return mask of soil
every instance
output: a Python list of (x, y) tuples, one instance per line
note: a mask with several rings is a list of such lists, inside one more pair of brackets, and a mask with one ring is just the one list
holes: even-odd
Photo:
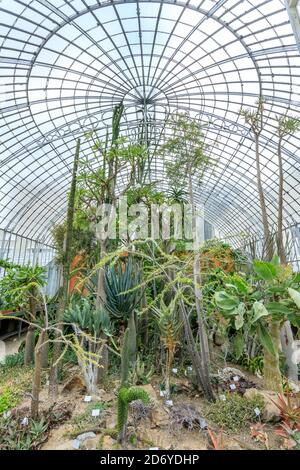
[[(117, 422), (116, 411), (116, 394), (118, 386), (118, 381), (110, 381), (110, 388), (113, 383), (113, 389), (100, 389), (97, 396), (92, 397), (92, 401), (88, 403), (84, 401), (84, 393), (77, 390), (71, 390), (62, 394), (62, 390), (70, 379), (70, 374), (60, 387), (60, 400), (72, 403), (74, 407), (71, 419), (63, 424), (51, 430), (47, 441), (42, 445), (41, 450), (74, 450), (74, 441), (77, 436), (85, 432), (94, 432), (96, 436), (81, 443), (80, 448), (91, 450), (101, 449), (105, 450), (122, 449), (145, 449), (158, 448), (164, 450), (206, 450), (210, 448), (207, 430), (196, 429), (190, 430), (183, 428), (177, 430), (171, 428), (168, 416), (170, 408), (164, 405), (164, 398), (160, 397), (159, 391), (160, 377), (154, 377), (151, 383), (142, 387), (146, 389), (154, 403), (154, 412), (137, 423), (129, 412), (127, 432), (127, 443), (120, 446), (116, 439), (115, 427)], [(190, 404), (201, 414), (207, 403), (199, 394), (195, 392), (185, 377), (173, 377), (172, 382), (176, 385), (177, 393), (172, 397), (174, 404)], [(250, 426), (236, 435), (224, 431), (225, 450), (262, 450), (266, 448), (265, 442), (257, 441), (250, 436)], [(271, 425), (265, 425), (264, 430), (267, 436), (267, 444), (270, 449), (279, 449), (281, 444), (280, 438), (275, 434), (275, 427)], [(100, 417), (87, 418), (87, 423), (80, 430), (78, 426), (81, 422), (81, 416), (91, 416), (92, 406), (103, 402), (106, 408), (101, 412)], [(47, 386), (45, 386), (40, 395), (41, 407), (49, 406)], [(209, 429), (218, 434), (220, 430), (212, 423), (208, 423)], [(249, 380), (256, 380), (256, 376), (249, 376)], [(29, 399), (21, 405), (29, 405)], [(74, 367), (72, 373), (79, 372)]]

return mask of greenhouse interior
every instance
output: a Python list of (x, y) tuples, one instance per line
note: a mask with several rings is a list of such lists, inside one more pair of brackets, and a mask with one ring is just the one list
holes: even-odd
[(114, 455), (114, 451), (146, 452), (150, 455), (170, 455), (176, 451), (300, 450), (300, 0), (0, 0), (0, 450), (97, 451), (94, 455)]

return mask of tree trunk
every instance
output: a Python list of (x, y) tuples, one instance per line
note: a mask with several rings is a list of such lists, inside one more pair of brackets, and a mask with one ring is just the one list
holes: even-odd
[[(96, 308), (98, 309), (105, 308), (105, 302), (106, 298), (105, 289), (105, 276), (104, 267), (98, 271), (98, 276), (96, 298)], [(100, 383), (107, 377), (108, 365), (108, 347), (104, 343), (99, 359), (99, 363), (98, 378), (97, 382)], [(108, 248), (108, 240), (101, 240), (100, 246), (101, 256), (101, 260), (106, 256)], [(103, 341), (107, 341), (107, 336), (102, 332), (100, 336)]]
[(32, 392), (31, 407), (31, 417), (34, 421), (38, 418), (39, 410), (39, 397), (41, 385), (41, 381), (42, 359), (42, 349), (46, 334), (45, 330), (43, 329), (40, 334), (35, 350), (35, 364), (33, 376)]
[(260, 153), (259, 150), (259, 134), (255, 133), (255, 148), (256, 162), (257, 182), (257, 186), (259, 197), (262, 221), (264, 234), (265, 246), (265, 256), (269, 262), (273, 258), (274, 252), (273, 240), (271, 236), (270, 231), (267, 211), (264, 192), (262, 184), (261, 175)]
[(280, 336), (280, 322), (272, 320), (269, 325), (269, 333), (272, 339), (275, 351), (276, 351), (275, 355), (271, 354), (265, 347), (264, 352), (264, 388), (267, 390), (274, 391), (282, 394), (282, 379), (279, 364), (279, 358)]
[(293, 344), (294, 340), (290, 322), (286, 320), (281, 329), (280, 333), (282, 350), (285, 357), (286, 364), (287, 368), (287, 375), (288, 379), (297, 382), (298, 380), (298, 368), (297, 364), (293, 362), (292, 357), (294, 351)]
[[(68, 297), (69, 279), (71, 259), (71, 252), (73, 233), (73, 226), (75, 207), (76, 183), (80, 152), (80, 138), (77, 142), (73, 168), (67, 216), (67, 227), (64, 248), (63, 273), (63, 280), (62, 293), (58, 308), (56, 317), (57, 327), (62, 327), (61, 325), (67, 304)], [(50, 371), (49, 394), (52, 400), (56, 400), (58, 393), (58, 377), (59, 367), (58, 362), (61, 352), (60, 333), (56, 331), (55, 338), (56, 340), (54, 344), (53, 351), (52, 367)]]
[(283, 166), (282, 153), (281, 148), (282, 140), (283, 139), (279, 138), (278, 145), (278, 162), (279, 172), (278, 195), (278, 206), (277, 229), (277, 236), (278, 256), (279, 254), (281, 264), (286, 264), (287, 261), (283, 239), (283, 199), (284, 183)]
[[(35, 336), (35, 327), (32, 325), (30, 325), (27, 332), (26, 337), (25, 343), (24, 364), (26, 366), (33, 363), (34, 361)], [(33, 296), (29, 298), (29, 303), (31, 318), (31, 322), (34, 322), (36, 318), (36, 300), (34, 296)]]
[(193, 268), (194, 288), (197, 317), (198, 327), (199, 347), (199, 351), (198, 355), (200, 360), (199, 366), (201, 367), (202, 385), (204, 387), (204, 391), (208, 399), (214, 399), (214, 397), (211, 385), (209, 369), (210, 363), (210, 357), (206, 327), (204, 322), (203, 315), (204, 315), (202, 293), (201, 287), (202, 281), (201, 276), (200, 251), (200, 246), (197, 225), (197, 216), (195, 209), (193, 190), (192, 183), (191, 172), (189, 172), (189, 196), (192, 213), (192, 231), (194, 239), (194, 261)]
[(49, 364), (48, 360), (49, 352), (49, 340), (48, 335), (45, 331), (44, 345), (43, 343), (41, 350), (42, 348), (41, 359), (42, 369), (47, 369)]

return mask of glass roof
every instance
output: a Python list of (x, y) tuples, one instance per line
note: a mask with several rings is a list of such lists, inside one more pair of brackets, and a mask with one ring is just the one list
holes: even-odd
[[(259, 95), (265, 96), (266, 104), (265, 126), (261, 139), (263, 179), (271, 222), (276, 220), (277, 192), (276, 117), (287, 113), (300, 117), (300, 56), (284, 0), (166, 0), (139, 1), (51, 0), (3, 0), (0, 4), (0, 147), (0, 228), (47, 243), (51, 242), (50, 227), (65, 217), (76, 138), (95, 128), (101, 138), (110, 129), (112, 107), (123, 100), (125, 108), (122, 124), (122, 133), (134, 139), (142, 122), (146, 121), (149, 143), (154, 149), (168, 133), (165, 122), (170, 113), (180, 110), (206, 124), (205, 137), (212, 155), (217, 161), (216, 167), (207, 173), (201, 188), (196, 173), (194, 177), (195, 191), (199, 202), (205, 206), (205, 216), (225, 237), (241, 231), (259, 235), (261, 231), (256, 184), (254, 142), (248, 127), (239, 115), (240, 107), (253, 107)], [(300, 203), (300, 134), (284, 140), (285, 198), (284, 226), (288, 227), (299, 223)], [(157, 181), (160, 188), (165, 188), (164, 161), (156, 156), (151, 169), (151, 179)], [(83, 139), (82, 154), (90, 153), (89, 143)], [(119, 189), (126, 183), (126, 171), (119, 180)]]

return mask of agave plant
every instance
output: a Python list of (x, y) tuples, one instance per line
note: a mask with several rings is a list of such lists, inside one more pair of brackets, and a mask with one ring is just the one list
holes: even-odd
[(110, 314), (115, 317), (127, 320), (137, 306), (141, 298), (141, 290), (136, 288), (141, 282), (141, 271), (132, 257), (128, 257), (127, 261), (124, 263), (120, 261), (115, 265), (107, 267), (105, 274), (105, 283), (106, 307)]
[(116, 318), (121, 318), (128, 324), (128, 343), (130, 346), (130, 361), (131, 365), (134, 365), (136, 361), (136, 338), (137, 334), (136, 329), (135, 310), (141, 300), (142, 292), (138, 287), (141, 282), (141, 270), (133, 259), (132, 257), (128, 257), (126, 263), (120, 261), (115, 265), (107, 267), (105, 274), (105, 282), (106, 308), (111, 315)]

